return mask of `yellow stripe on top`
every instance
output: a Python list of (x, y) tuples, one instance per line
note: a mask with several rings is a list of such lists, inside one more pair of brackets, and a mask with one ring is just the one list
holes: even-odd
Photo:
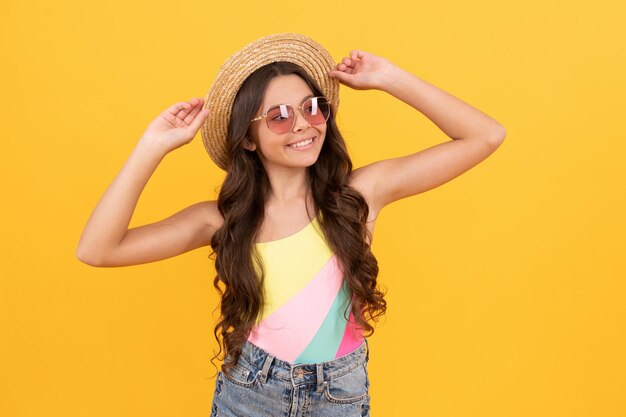
[(307, 226), (294, 234), (285, 238), (268, 242), (256, 243), (255, 247), (262, 259), (266, 273), (264, 283), (266, 298), (266, 303), (259, 321), (270, 315), (277, 309), (293, 297), (307, 285), (330, 259), (333, 255), (326, 243), (316, 216)]

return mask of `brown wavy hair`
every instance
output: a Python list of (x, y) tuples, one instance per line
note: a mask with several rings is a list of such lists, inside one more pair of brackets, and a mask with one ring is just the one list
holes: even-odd
[[(299, 66), (288, 62), (275, 62), (259, 68), (244, 81), (236, 96), (228, 129), (227, 146), (229, 166), (218, 196), (217, 205), (224, 222), (222, 227), (216, 230), (211, 240), (212, 253), (208, 256), (215, 261), (216, 274), (213, 284), (219, 293), (221, 316), (213, 332), (221, 350), (211, 360), (224, 359), (221, 370), (231, 376), (230, 370), (237, 362), (251, 330), (259, 318), (264, 304), (264, 267), (254, 245), (256, 236), (264, 219), (265, 205), (271, 185), (256, 151), (252, 152), (243, 147), (244, 139), (249, 136), (250, 121), (261, 105), (267, 86), (271, 79), (279, 75), (296, 74), (307, 83), (315, 95), (322, 96), (322, 92), (313, 79)], [(307, 193), (312, 192), (315, 213), (330, 249), (337, 256), (352, 297), (352, 311), (358, 328), (364, 331), (363, 336), (370, 337), (375, 330), (368, 322), (386, 314), (385, 293), (379, 291), (377, 283), (378, 263), (365, 238), (372, 238), (366, 225), (369, 209), (363, 196), (347, 184), (353, 168), (345, 142), (337, 127), (335, 117), (331, 109), (324, 143), (317, 161), (307, 168), (308, 188)], [(223, 339), (225, 359), (218, 355), (223, 351), (219, 336)], [(347, 306), (344, 310), (344, 319), (349, 320)]]

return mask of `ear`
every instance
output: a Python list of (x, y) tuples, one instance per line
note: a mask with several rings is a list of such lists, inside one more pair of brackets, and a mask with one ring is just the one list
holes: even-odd
[(243, 147), (246, 149), (250, 151), (255, 151), (256, 149), (256, 144), (251, 141), (248, 136), (246, 136), (243, 142)]

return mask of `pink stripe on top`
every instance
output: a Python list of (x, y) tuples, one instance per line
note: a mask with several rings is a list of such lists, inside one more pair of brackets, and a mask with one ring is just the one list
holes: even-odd
[(347, 354), (355, 350), (360, 346), (363, 341), (363, 337), (361, 331), (360, 333), (361, 328), (357, 326), (357, 325), (353, 314), (351, 310), (349, 315), (350, 321), (346, 327), (345, 332), (342, 339), (338, 350), (335, 355), (336, 358)]

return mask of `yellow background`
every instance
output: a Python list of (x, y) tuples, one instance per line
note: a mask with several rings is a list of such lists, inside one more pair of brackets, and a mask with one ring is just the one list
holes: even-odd
[[(369, 341), (372, 416), (473, 417), (626, 416), (626, 311), (624, 130), (625, 63), (624, 3), (617, 1), (582, 2), (532, 1), (521, 2), (457, 1), (430, 2), (199, 2), (120, 1), (8, 2), (0, 18), (2, 69), (2, 146), (0, 164), (2, 183), (2, 261), (0, 295), (0, 416), (148, 416), (152, 417), (209, 416), (214, 384), (213, 354), (217, 299), (208, 247), (160, 262), (124, 268), (93, 268), (76, 260), (76, 246), (88, 216), (125, 161), (147, 124), (174, 102), (204, 96), (223, 60), (245, 44), (268, 33), (294, 31), (310, 36), (326, 47), (337, 62), (353, 48), (378, 54), (487, 113), (507, 128), (507, 140), (494, 154), (469, 172), (430, 192), (395, 202), (381, 212), (372, 245), (380, 266), (379, 280), (387, 290), (388, 312)], [(354, 91), (342, 85), (339, 123), (356, 166), (415, 152), (450, 139), (418, 111), (380, 91)], [(213, 198), (224, 174), (208, 159), (199, 132), (193, 142), (165, 157), (141, 196), (130, 227), (157, 221), (195, 202)]]

